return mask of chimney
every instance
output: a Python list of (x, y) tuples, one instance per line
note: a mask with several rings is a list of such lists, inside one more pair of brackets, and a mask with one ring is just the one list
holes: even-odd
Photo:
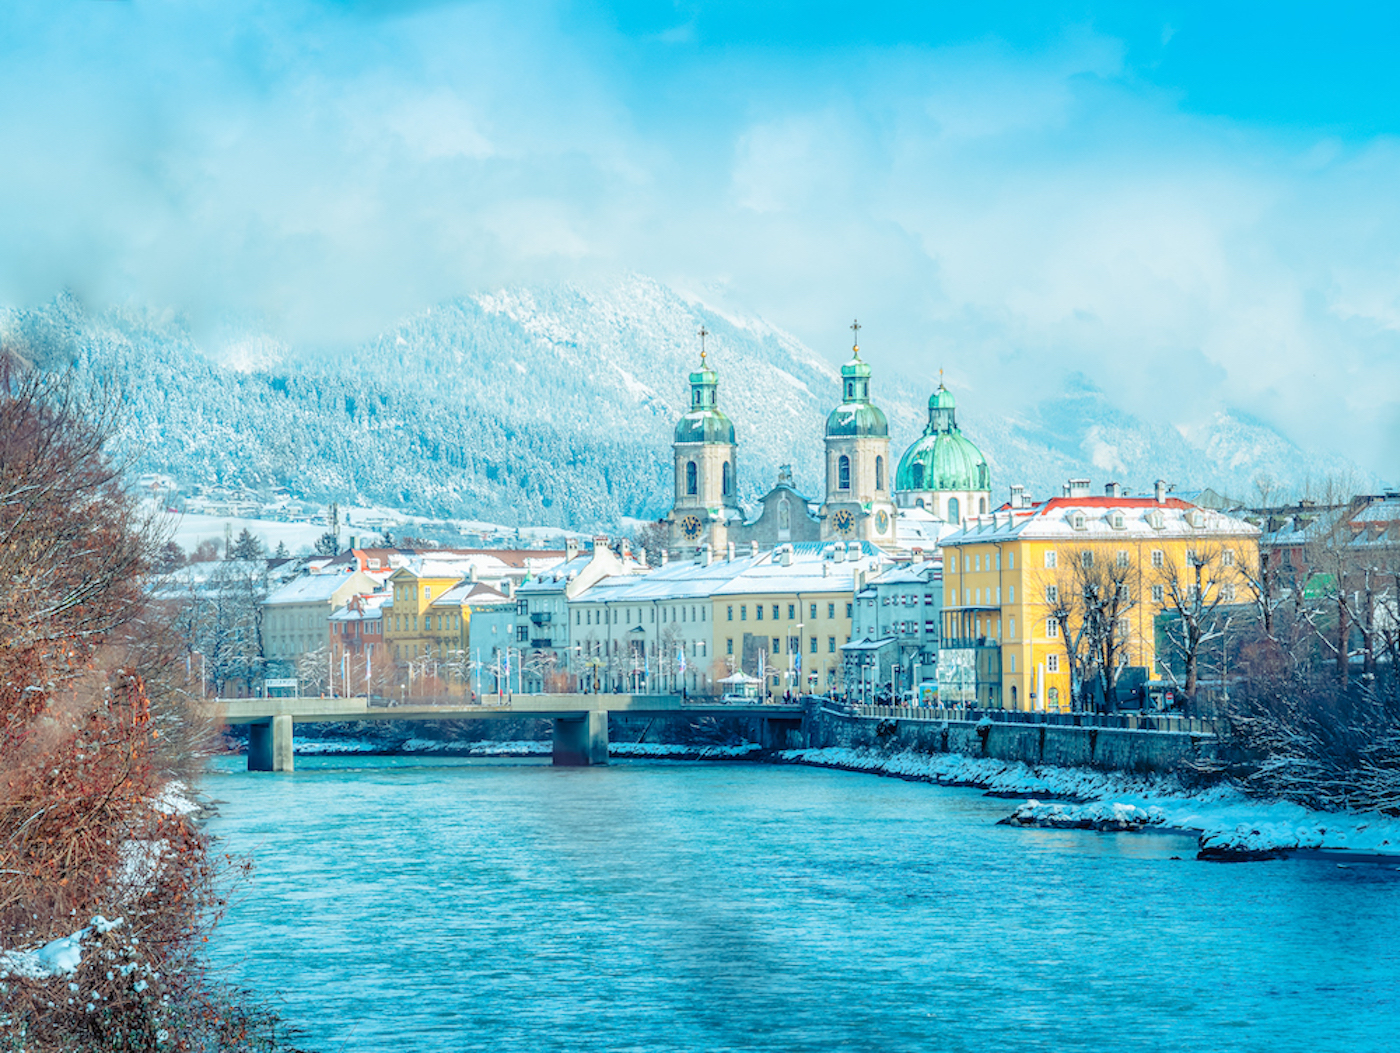
[(727, 560), (731, 562), (735, 561), (735, 543), (731, 541), (727, 545)]
[(759, 543), (756, 539), (751, 542), (751, 549), (750, 556), (757, 557), (760, 552)]
[(513, 598), (515, 590), (515, 582), (512, 578), (507, 578), (502, 581), (502, 586), (501, 591), (509, 598)]
[(1118, 498), (1123, 496), (1120, 484), (1116, 482), (1110, 482), (1105, 485), (1105, 496), (1113, 498)]
[(843, 542), (837, 542), (833, 548), (833, 562), (844, 562), (846, 558), (846, 544)]
[(468, 577), (470, 582), (474, 583), (478, 582), (478, 566), (474, 563), (469, 566)]
[(1157, 479), (1154, 485), (1156, 503), (1160, 504), (1165, 503), (1167, 490), (1167, 483), (1163, 480)]
[(570, 536), (565, 538), (565, 552), (566, 560), (571, 560), (578, 555), (579, 549), (577, 538)]
[(1090, 492), (1090, 480), (1086, 478), (1081, 478), (1077, 479), (1070, 479), (1066, 488), (1065, 495), (1072, 498), (1077, 498), (1088, 497)]
[(669, 563), (669, 554), (668, 550), (663, 549), (661, 555), (661, 566), (664, 567)]
[(779, 564), (784, 567), (791, 566), (793, 551), (793, 547), (790, 543), (781, 547), (779, 551)]
[(698, 565), (705, 566), (710, 566), (712, 559), (712, 550), (710, 542), (706, 542), (701, 545), (696, 557), (695, 561)]
[(1025, 507), (1025, 489), (1023, 485), (1017, 484), (1010, 487), (1010, 507), (1014, 509), (1020, 509)]

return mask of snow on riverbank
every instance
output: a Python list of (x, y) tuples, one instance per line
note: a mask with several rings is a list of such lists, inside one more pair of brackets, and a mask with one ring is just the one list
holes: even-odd
[[(468, 757), (536, 757), (552, 755), (552, 743), (548, 741), (526, 740), (466, 743), (412, 738), (400, 743), (387, 743), (368, 740), (296, 740), (294, 749), (297, 756), (325, 756), (390, 754), (397, 755), (444, 755)], [(609, 746), (610, 757), (707, 760), (730, 760), (756, 756), (762, 752), (761, 747), (753, 743), (730, 746), (693, 746), (664, 744), (612, 742)]]
[(1040, 797), (1068, 798), (1077, 803), (1035, 806), (1056, 811), (1064, 825), (1101, 818), (1106, 810), (1151, 817), (1146, 826), (1199, 832), (1201, 851), (1224, 856), (1306, 849), (1341, 850), (1358, 854), (1400, 857), (1400, 820), (1377, 813), (1318, 812), (1290, 802), (1255, 800), (1228, 783), (1203, 790), (1188, 790), (1172, 777), (1151, 778), (1076, 768), (1039, 767), (954, 754), (886, 753), (864, 749), (830, 748), (784, 751), (777, 756), (784, 761), (982, 788), (991, 792)]

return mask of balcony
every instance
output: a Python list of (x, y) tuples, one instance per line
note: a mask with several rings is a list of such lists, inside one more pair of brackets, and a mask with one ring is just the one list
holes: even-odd
[(534, 612), (529, 615), (531, 622), (537, 625), (545, 625), (552, 623), (552, 613), (548, 612)]

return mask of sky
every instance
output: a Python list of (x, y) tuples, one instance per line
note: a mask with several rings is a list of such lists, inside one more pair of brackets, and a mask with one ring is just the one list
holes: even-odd
[(1274, 425), (1305, 448), (1341, 452), (1389, 482), (1400, 482), (1400, 17), (1381, 4), (818, 3), (392, 2), (388, 0), (11, 0), (0, 14), (0, 303), (35, 305), (67, 289), (94, 307), (127, 302), (184, 314), (198, 333), (244, 318), (294, 346), (323, 347), (369, 338), (405, 315), (449, 298), (508, 285), (642, 272), (722, 309), (760, 315), (839, 362), (856, 315), (866, 356), (876, 367), (947, 379), (981, 404), (1016, 410), (1054, 394), (1069, 374), (1085, 375), (1127, 411), (1191, 429), (1223, 410)]

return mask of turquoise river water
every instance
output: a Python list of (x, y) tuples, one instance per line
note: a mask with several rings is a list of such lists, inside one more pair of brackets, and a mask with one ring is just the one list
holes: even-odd
[(222, 813), (210, 825), (225, 851), (253, 854), (256, 866), (212, 943), (221, 973), (279, 1008), (314, 1051), (873, 1050), (885, 1051), (1392, 1050), (1400, 1047), (1400, 869), (1314, 859), (1231, 865), (1194, 862), (1194, 841), (1179, 836), (1021, 830), (993, 825), (1015, 805), (970, 791), (834, 771), (752, 764), (625, 762), (595, 769), (554, 769), (543, 762), (399, 758), (299, 758), (295, 775), (250, 774), (229, 758), (204, 783)]

